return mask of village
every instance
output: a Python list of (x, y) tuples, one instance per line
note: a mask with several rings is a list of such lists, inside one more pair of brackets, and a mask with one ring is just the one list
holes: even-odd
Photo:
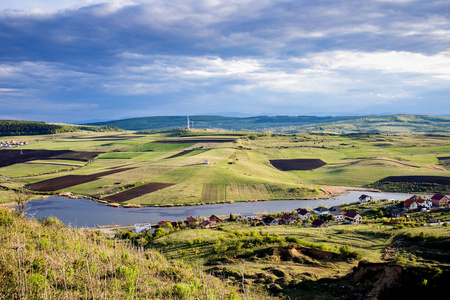
[(12, 140), (10, 141), (0, 141), (0, 148), (9, 148), (18, 147), (23, 145), (27, 145), (29, 143), (25, 142), (17, 141)]
[[(177, 221), (161, 221), (156, 224), (144, 223), (134, 225), (133, 233), (138, 234), (149, 232), (155, 238), (169, 233), (174, 230), (191, 229), (213, 229), (219, 227), (224, 222), (239, 222), (253, 226), (263, 226), (292, 225), (305, 227), (324, 228), (339, 224), (358, 224), (378, 221), (386, 225), (411, 224), (415, 226), (436, 225), (446, 225), (450, 220), (450, 198), (441, 194), (435, 194), (429, 199), (415, 195), (404, 201), (391, 200), (385, 199), (374, 201), (371, 196), (363, 195), (359, 196), (359, 201), (351, 204), (331, 207), (319, 206), (313, 209), (299, 208), (291, 212), (277, 213), (262, 215), (245, 213), (238, 215), (220, 216), (212, 215), (208, 217), (196, 217), (190, 216), (185, 220)], [(437, 220), (434, 215), (444, 212)]]

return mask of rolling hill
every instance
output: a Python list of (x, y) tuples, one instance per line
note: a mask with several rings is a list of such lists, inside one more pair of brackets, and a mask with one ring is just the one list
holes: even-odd
[[(233, 131), (252, 131), (261, 132), (294, 133), (320, 132), (344, 134), (355, 133), (423, 134), (431, 133), (436, 134), (446, 134), (450, 132), (450, 117), (442, 117), (422, 115), (391, 115), (369, 116), (280, 116), (234, 117), (212, 116), (191, 116), (190, 119), (196, 129), (209, 129)], [(159, 130), (177, 128), (185, 128), (187, 124), (187, 120), (185, 116), (159, 116), (155, 117), (146, 117), (118, 120), (105, 122), (93, 123), (87, 124), (98, 126), (113, 126), (128, 130), (135, 130), (139, 131), (148, 130)]]

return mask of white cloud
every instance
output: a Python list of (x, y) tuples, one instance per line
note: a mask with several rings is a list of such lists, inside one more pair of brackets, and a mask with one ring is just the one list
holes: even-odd
[(295, 61), (315, 66), (317, 68), (329, 69), (333, 70), (340, 69), (367, 70), (377, 70), (388, 73), (401, 73), (426, 74), (433, 77), (450, 76), (450, 52), (444, 52), (433, 55), (426, 55), (419, 53), (414, 53), (402, 51), (374, 52), (364, 52), (356, 51), (341, 50), (311, 54), (304, 58), (294, 59)]

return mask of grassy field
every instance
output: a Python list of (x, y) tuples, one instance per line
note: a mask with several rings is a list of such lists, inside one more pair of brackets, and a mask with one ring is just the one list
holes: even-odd
[[(345, 135), (311, 134), (295, 134), (291, 135), (246, 133), (220, 133), (220, 137), (237, 139), (235, 143), (208, 143), (207, 138), (217, 138), (217, 133), (203, 130), (186, 132), (185, 138), (177, 131), (142, 133), (125, 132), (113, 133), (79, 132), (40, 136), (21, 136), (20, 140), (29, 142), (23, 149), (42, 149), (104, 152), (90, 163), (54, 159), (47, 161), (39, 160), (0, 168), (0, 184), (7, 187), (17, 188), (27, 184), (65, 175), (85, 175), (103, 172), (109, 168), (134, 167), (125, 172), (105, 176), (93, 181), (68, 188), (72, 192), (94, 197), (107, 196), (146, 182), (172, 183), (174, 186), (135, 198), (126, 202), (145, 205), (182, 204), (205, 202), (240, 201), (267, 199), (298, 199), (323, 195), (320, 186), (334, 186), (363, 187), (389, 176), (427, 175), (434, 176), (449, 176), (448, 166), (441, 163), (437, 158), (450, 156), (450, 136), (418, 135), (357, 134)], [(280, 171), (272, 166), (269, 161), (275, 159), (320, 159), (327, 164), (314, 170)], [(189, 143), (157, 143), (158, 140), (193, 138), (206, 140), (197, 144)], [(185, 155), (169, 158), (186, 149), (196, 149)]]

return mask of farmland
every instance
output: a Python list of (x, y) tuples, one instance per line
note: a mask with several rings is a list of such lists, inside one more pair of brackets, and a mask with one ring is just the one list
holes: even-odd
[[(20, 136), (28, 144), (18, 149), (1, 150), (0, 185), (7, 189), (28, 187), (32, 190), (52, 194), (70, 192), (92, 198), (109, 200), (123, 204), (158, 205), (181, 205), (239, 201), (316, 198), (328, 196), (322, 186), (367, 187), (389, 191), (426, 192), (446, 192), (449, 185), (436, 182), (418, 182), (411, 184), (409, 177), (448, 180), (450, 174), (447, 163), (450, 156), (450, 137), (443, 135), (408, 135), (362, 134), (335, 135), (327, 134), (273, 134), (259, 133), (167, 130), (150, 132), (74, 132), (35, 136)], [(398, 182), (386, 184), (385, 177), (407, 178), (406, 183)]]

